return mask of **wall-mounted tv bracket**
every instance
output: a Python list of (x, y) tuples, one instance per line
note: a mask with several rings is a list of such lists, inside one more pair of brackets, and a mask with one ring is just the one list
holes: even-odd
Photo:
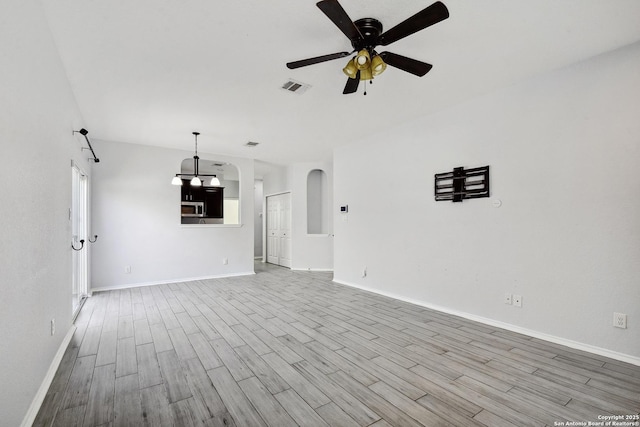
[(460, 202), (465, 199), (490, 197), (489, 182), (489, 166), (466, 169), (462, 167), (457, 167), (451, 172), (435, 174), (434, 187), (435, 201), (449, 200), (455, 202)]

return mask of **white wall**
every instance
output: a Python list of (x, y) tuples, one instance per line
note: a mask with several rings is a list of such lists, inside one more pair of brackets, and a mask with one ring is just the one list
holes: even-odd
[[(17, 426), (22, 422), (65, 335), (71, 328), (72, 305), (71, 274), (71, 233), (68, 210), (71, 204), (71, 158), (82, 165), (86, 172), (90, 172), (86, 152), (81, 152), (83, 138), (71, 132), (84, 126), (68, 82), (39, 3), (32, 0), (6, 0), (0, 6), (0, 129), (0, 169), (3, 173), (0, 188), (0, 332), (0, 425)], [(50, 320), (56, 319), (56, 335), (50, 336)]]
[(323, 170), (326, 174), (326, 184), (327, 200), (331, 201), (333, 197), (333, 165), (329, 162), (311, 162), (307, 163), (296, 163), (291, 166), (292, 214), (292, 269), (307, 270), (333, 270), (333, 217), (328, 218), (326, 228), (327, 234), (321, 235), (307, 234), (307, 179), (309, 172), (315, 169)]
[(291, 191), (291, 185), (290, 168), (285, 166), (278, 166), (272, 165), (268, 173), (264, 174), (263, 179), (263, 193), (265, 197), (274, 194)]
[[(379, 129), (377, 135), (335, 151), (335, 206), (349, 204), (349, 214), (335, 216), (335, 280), (453, 311), (580, 343), (583, 347), (614, 352), (640, 363), (640, 182), (638, 171), (640, 156), (640, 43), (557, 71), (393, 129)], [(433, 201), (433, 175), (459, 166), (470, 167), (491, 165), (491, 196), (504, 202), (501, 208), (494, 208), (490, 199), (469, 200), (459, 203)], [(613, 311), (629, 314), (629, 329), (612, 328)], [(503, 304), (504, 293), (523, 295), (523, 308)], [(394, 171), (379, 179), (382, 166)], [(369, 270), (366, 278), (361, 277), (364, 266)]]
[[(94, 145), (102, 160), (94, 169), (92, 206), (93, 212), (93, 233), (99, 235), (98, 243), (93, 245), (92, 277), (92, 289), (120, 287), (130, 285), (186, 280), (196, 278), (246, 274), (253, 273), (254, 183), (253, 160), (229, 157), (216, 154), (199, 153), (200, 157), (228, 162), (238, 167), (240, 176), (240, 194), (241, 226), (181, 226), (180, 221), (180, 187), (171, 185), (170, 178), (179, 171), (181, 160), (193, 154), (185, 151), (123, 143), (96, 141)], [(131, 274), (125, 273), (125, 266), (131, 266)], [(223, 265), (222, 258), (228, 258), (228, 265)]]

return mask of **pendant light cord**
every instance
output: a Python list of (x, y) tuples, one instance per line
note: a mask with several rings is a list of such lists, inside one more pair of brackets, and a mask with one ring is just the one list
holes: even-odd
[(197, 138), (199, 134), (199, 132), (193, 132), (193, 133), (195, 137), (195, 146), (194, 165), (194, 173), (195, 177), (198, 177), (199, 170), (199, 163), (198, 161), (199, 159), (197, 151)]

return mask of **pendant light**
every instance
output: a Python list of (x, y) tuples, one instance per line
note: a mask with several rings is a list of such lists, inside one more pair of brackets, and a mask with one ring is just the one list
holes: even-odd
[(172, 180), (170, 184), (180, 186), (184, 183), (182, 178), (190, 178), (190, 185), (195, 186), (201, 186), (203, 185), (202, 181), (199, 177), (211, 177), (211, 186), (219, 186), (221, 185), (220, 181), (215, 174), (199, 174), (199, 157), (197, 151), (197, 138), (200, 133), (195, 131), (191, 133), (195, 136), (195, 153), (193, 157), (194, 161), (194, 174), (184, 174), (180, 173), (175, 175)]

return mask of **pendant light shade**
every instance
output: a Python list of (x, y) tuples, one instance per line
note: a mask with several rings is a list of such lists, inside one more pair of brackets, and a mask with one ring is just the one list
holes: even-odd
[(377, 55), (372, 58), (371, 63), (371, 68), (372, 74), (373, 76), (377, 76), (384, 72), (387, 66), (386, 64), (383, 60), (379, 55)]
[(181, 186), (182, 184), (182, 179), (178, 176), (177, 175), (172, 179), (171, 183), (172, 185)]
[(370, 66), (371, 60), (370, 55), (367, 49), (363, 49), (358, 52), (358, 53), (355, 59), (355, 64), (358, 69), (362, 71), (363, 70), (370, 68)]
[(201, 186), (202, 184), (202, 182), (198, 176), (195, 176), (191, 179), (190, 184), (193, 186)]
[(220, 180), (215, 176), (211, 179), (210, 184), (211, 186), (215, 186), (217, 187), (221, 185)]
[(372, 80), (373, 78), (373, 76), (372, 71), (370, 67), (366, 67), (368, 68), (361, 69), (360, 72), (360, 80), (363, 81), (368, 80)]
[(356, 78), (357, 73), (358, 69), (355, 63), (355, 57), (351, 59), (350, 59), (346, 66), (343, 69), (344, 74), (348, 76), (350, 78)]

